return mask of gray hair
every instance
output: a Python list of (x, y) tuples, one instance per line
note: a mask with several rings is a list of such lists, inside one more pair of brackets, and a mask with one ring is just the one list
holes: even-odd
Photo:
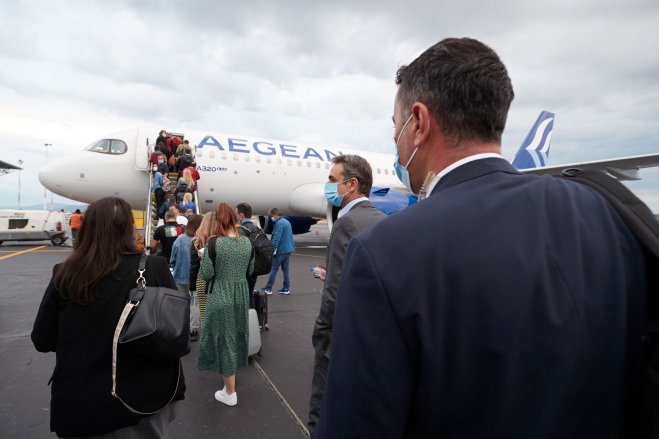
[(358, 182), (358, 190), (363, 196), (369, 197), (373, 181), (372, 170), (370, 165), (366, 159), (358, 155), (349, 154), (332, 157), (332, 163), (337, 164), (343, 164), (343, 173), (345, 179), (349, 179), (356, 178)]

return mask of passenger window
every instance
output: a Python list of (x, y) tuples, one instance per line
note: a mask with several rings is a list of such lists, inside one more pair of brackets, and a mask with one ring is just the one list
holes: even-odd
[(302, 166), (302, 162), (298, 160), (297, 162), (297, 166), (300, 167)]
[(250, 158), (249, 155), (245, 155), (244, 157), (244, 161), (247, 162), (251, 159)]
[(387, 169), (384, 170), (385, 175), (388, 175), (389, 173)]
[(288, 159), (287, 161), (287, 165), (290, 166), (292, 165), (292, 160)]
[(112, 140), (110, 149), (110, 153), (113, 154), (122, 154), (126, 152), (127, 150), (127, 146), (124, 141), (118, 140)]
[(227, 154), (226, 152), (222, 152), (221, 155), (221, 159), (226, 160), (227, 158)]
[(316, 168), (320, 169), (320, 162), (317, 162), (316, 164)]
[(233, 160), (236, 161), (240, 160), (239, 159), (238, 155), (236, 154), (233, 155)]
[(272, 161), (270, 157), (267, 157), (266, 160), (267, 163), (270, 164), (271, 164), (271, 160)]
[(377, 174), (381, 174), (381, 170), (379, 167), (377, 170)]
[(307, 161), (306, 164), (308, 168), (311, 167), (311, 162)]
[(326, 169), (329, 169), (330, 168), (330, 164), (328, 163), (326, 163), (325, 166)]

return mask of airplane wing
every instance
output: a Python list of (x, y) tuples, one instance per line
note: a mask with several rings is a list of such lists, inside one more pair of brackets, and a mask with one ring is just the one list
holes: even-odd
[(641, 180), (639, 170), (642, 168), (654, 167), (659, 166), (659, 153), (626, 157), (567, 164), (563, 164), (525, 169), (520, 169), (520, 172), (532, 174), (545, 174), (556, 173), (568, 168), (591, 169), (596, 169), (607, 173), (621, 180)]

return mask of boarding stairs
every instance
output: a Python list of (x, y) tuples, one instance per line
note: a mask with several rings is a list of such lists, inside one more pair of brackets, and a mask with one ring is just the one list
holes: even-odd
[[(150, 244), (155, 230), (158, 226), (159, 218), (156, 203), (155, 195), (152, 191), (152, 185), (153, 181), (151, 172), (149, 171), (148, 187), (147, 200), (144, 218), (144, 223), (143, 244), (147, 254), (149, 254), (151, 249)], [(165, 193), (165, 198), (170, 194), (174, 194), (178, 183), (179, 173), (177, 172), (169, 172), (168, 176), (170, 183), (170, 191)], [(197, 212), (197, 214), (202, 214), (200, 207), (198, 190), (194, 190), (193, 197)], [(149, 148), (149, 159), (150, 161), (151, 149), (153, 148)], [(149, 163), (149, 169), (151, 169), (151, 163)]]

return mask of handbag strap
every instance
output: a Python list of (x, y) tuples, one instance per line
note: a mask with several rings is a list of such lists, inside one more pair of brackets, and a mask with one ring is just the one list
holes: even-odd
[[(129, 299), (122, 312), (114, 332), (112, 350), (112, 388), (111, 392), (112, 396), (119, 400), (129, 411), (141, 415), (153, 415), (165, 409), (174, 399), (178, 390), (182, 366), (179, 359), (179, 363), (177, 381), (176, 387), (169, 401), (161, 408), (152, 412), (142, 412), (135, 409), (123, 400), (116, 392), (116, 386), (117, 382), (116, 378), (118, 341), (123, 328), (126, 322), (135, 308), (140, 305), (140, 300), (133, 300)], [(140, 261), (138, 271), (139, 276), (136, 282), (141, 293), (140, 298), (141, 298), (146, 288), (146, 282), (143, 275), (145, 270), (146, 256), (142, 255)]]

